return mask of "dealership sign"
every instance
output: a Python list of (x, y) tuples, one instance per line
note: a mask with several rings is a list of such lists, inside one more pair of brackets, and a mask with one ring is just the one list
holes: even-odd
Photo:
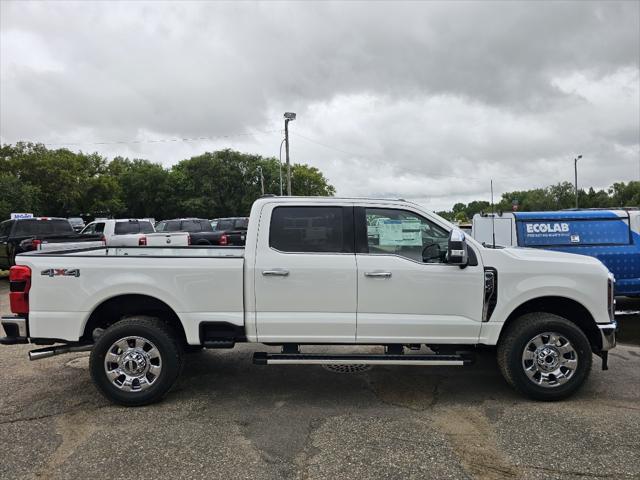
[(12, 220), (19, 219), (24, 219), (33, 218), (33, 214), (31, 213), (12, 213), (11, 212), (10, 217)]

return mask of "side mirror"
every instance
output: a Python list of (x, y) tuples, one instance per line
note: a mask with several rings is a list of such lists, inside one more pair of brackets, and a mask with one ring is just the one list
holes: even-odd
[(447, 262), (450, 264), (458, 265), (463, 269), (468, 263), (468, 248), (466, 242), (465, 235), (461, 230), (455, 229), (450, 232), (448, 241), (447, 256)]

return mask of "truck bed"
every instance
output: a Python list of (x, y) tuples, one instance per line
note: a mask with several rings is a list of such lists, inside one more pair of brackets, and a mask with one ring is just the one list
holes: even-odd
[(127, 296), (134, 305), (151, 298), (161, 300), (177, 315), (184, 327), (188, 343), (199, 343), (199, 325), (204, 322), (225, 322), (240, 327), (244, 326), (244, 249), (227, 247), (143, 247), (109, 247), (53, 252), (30, 252), (17, 256), (16, 264), (28, 266), (32, 272), (32, 293), (30, 299), (29, 327), (31, 336), (76, 341), (82, 336), (90, 314), (95, 308), (115, 297)]

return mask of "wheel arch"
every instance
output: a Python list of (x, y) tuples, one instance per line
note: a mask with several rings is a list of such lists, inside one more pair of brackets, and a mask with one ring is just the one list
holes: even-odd
[(500, 343), (509, 327), (515, 320), (528, 313), (539, 312), (553, 314), (565, 318), (578, 326), (587, 337), (591, 346), (593, 352), (599, 352), (602, 348), (602, 339), (595, 320), (587, 308), (579, 302), (570, 298), (559, 296), (544, 296), (528, 300), (520, 305), (512, 311), (505, 321), (502, 328), (497, 342)]
[(89, 316), (85, 324), (80, 341), (92, 341), (92, 334), (95, 328), (106, 328), (126, 318), (136, 315), (145, 315), (159, 318), (170, 326), (179, 334), (182, 341), (186, 343), (186, 335), (183, 324), (178, 316), (172, 308), (165, 302), (153, 296), (144, 294), (121, 294), (109, 298), (102, 301), (92, 312)]

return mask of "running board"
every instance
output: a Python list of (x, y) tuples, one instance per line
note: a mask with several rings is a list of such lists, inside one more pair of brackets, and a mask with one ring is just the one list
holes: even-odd
[(331, 365), (395, 365), (450, 366), (463, 366), (473, 363), (473, 357), (469, 355), (425, 355), (355, 354), (338, 355), (322, 354), (298, 354), (255, 352), (253, 358), (253, 363), (257, 365), (296, 364)]

